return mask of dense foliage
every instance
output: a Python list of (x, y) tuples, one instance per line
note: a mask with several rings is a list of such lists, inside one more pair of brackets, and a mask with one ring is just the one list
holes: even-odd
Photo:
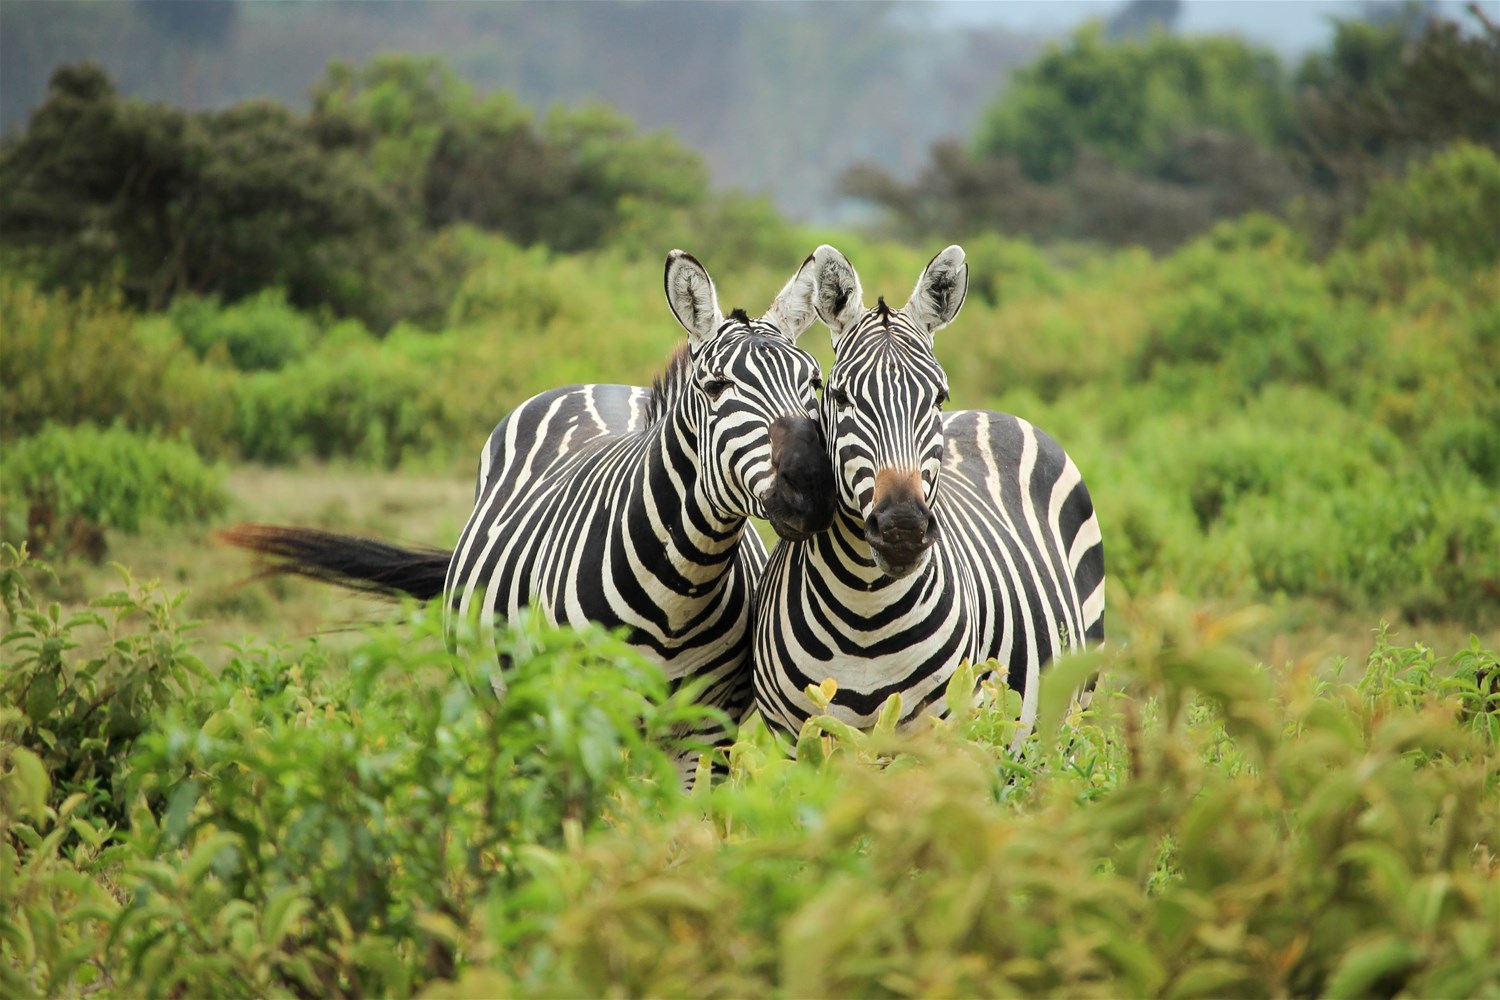
[(37, 435), (9, 444), (0, 460), (0, 520), (8, 537), (25, 538), (38, 550), (102, 554), (104, 528), (135, 532), (147, 523), (184, 525), (202, 521), (223, 511), (227, 499), (216, 471), (208, 467), (190, 446), (176, 441), (138, 435), (118, 426), (102, 430), (88, 424), (75, 427), (50, 426)]
[[(395, 58), (331, 70), (308, 115), (264, 103), (197, 115), (121, 99), (97, 70), (63, 69), (27, 134), (0, 150), (0, 543), (0, 747), (0, 991), (7, 997), (95, 995), (1493, 995), (1500, 991), (1500, 773), (1500, 505), (1500, 160), (1489, 124), (1456, 111), (1415, 138), (1327, 146), (1295, 183), (1335, 196), (1334, 226), (1239, 212), (1255, 200), (1217, 202), (1149, 252), (1036, 245), (996, 234), (990, 209), (1035, 217), (1115, 205), (1126, 230), (1151, 217), (1186, 144), (1265, 182), (1312, 107), (1250, 49), (1158, 39), (1116, 47), (1086, 35), (1026, 76), (985, 127), (986, 156), (950, 149), (952, 171), (923, 194), (942, 237), (923, 247), (792, 228), (761, 203), (709, 195), (697, 157), (600, 109), (532, 115), (504, 93), (480, 98), (431, 60)], [(680, 793), (669, 735), (700, 710), (616, 638), (519, 619), (501, 629), (508, 694), (493, 697), (493, 664), (446, 651), (435, 608), (412, 608), (375, 635), (210, 647), (189, 641), (183, 607), (275, 633), (305, 584), (208, 585), (198, 605), (151, 585), (84, 586), (111, 536), (198, 589), (212, 552), (199, 536), (233, 503), (254, 519), (285, 465), (334, 460), (324, 478), (368, 490), (375, 468), (464, 477), (495, 420), (536, 390), (583, 380), (646, 384), (681, 336), (660, 299), (661, 256), (674, 244), (698, 253), (720, 278), (721, 305), (759, 311), (813, 245), (834, 241), (859, 266), (867, 297), (899, 302), (934, 248), (962, 238), (972, 272), (965, 312), (935, 340), (956, 404), (1025, 416), (1063, 442), (1085, 473), (1109, 559), (1109, 648), (1054, 665), (1043, 688), (1039, 729), (1015, 756), (1017, 697), (961, 672), (942, 723), (861, 733), (819, 716), (788, 741), (751, 720), (726, 753), (727, 778)], [(1392, 134), (1455, 71), (1483, 105), (1492, 36), (1432, 29), (1402, 45), (1341, 29), (1335, 53), (1303, 74), (1327, 98), (1370, 69), (1388, 99), (1367, 108)], [(1102, 153), (1049, 101), (1113, 80), (1132, 92)], [(1372, 654), (1347, 635), (1386, 619), (1453, 637), (1444, 654), (1378, 630)], [(462, 490), (453, 510), (422, 507), (418, 541), (448, 545), (469, 508)], [(332, 492), (293, 508), (343, 530), (348, 501)], [(1087, 712), (1070, 708), (1073, 690), (1097, 670), (1104, 680)], [(21, 540), (58, 562), (56, 576), (26, 559)]]
[[(1457, 145), (1376, 188), (1338, 246), (1319, 261), (1303, 233), (1263, 216), (1225, 225), (1159, 262), (1140, 254), (1089, 254), (1065, 264), (1024, 244), (989, 236), (966, 241), (972, 276), (971, 296), (954, 330), (937, 338), (957, 404), (1023, 414), (1064, 442), (1087, 476), (1099, 505), (1115, 584), (1142, 594), (1168, 585), (1207, 596), (1316, 598), (1348, 610), (1490, 619), (1500, 597), (1500, 436), (1500, 246), (1484, 221), (1500, 211), (1500, 159), (1484, 147)], [(110, 423), (189, 440), (204, 456), (276, 463), (343, 457), (384, 467), (467, 468), (497, 418), (538, 387), (585, 381), (648, 382), (678, 336), (659, 299), (659, 263), (623, 242), (588, 254), (556, 254), (464, 230), (453, 235), (472, 264), (449, 305), (440, 334), (403, 325), (376, 339), (360, 323), (298, 310), (273, 290), (226, 305), (189, 295), (161, 314), (135, 317), (106, 295), (45, 295), (23, 281), (0, 281), (0, 310), (8, 324), (3, 407), (8, 434), (33, 433), (48, 423)], [(900, 296), (927, 254), (845, 236), (838, 241), (866, 275), (868, 295)], [(721, 290), (726, 306), (763, 304), (817, 235), (770, 267), (743, 264)]]
[(62, 67), (53, 76), (49, 99), (33, 117), (27, 132), (0, 152), (0, 216), (12, 261), (33, 267), (46, 284), (74, 288), (113, 279), (133, 303), (158, 309), (182, 291), (218, 292), (234, 297), (265, 286), (284, 285), (294, 300), (308, 306), (321, 301), (349, 310), (379, 286), (351, 284), (353, 277), (379, 267), (385, 249), (399, 234), (398, 208), (361, 165), (357, 150), (337, 149), (286, 108), (268, 103), (245, 103), (222, 112), (186, 113), (172, 108), (123, 100), (97, 66)]
[(1015, 156), (1029, 180), (1052, 182), (1070, 173), (1084, 147), (1089, 147), (1115, 165), (1131, 172), (1159, 174), (1173, 166), (1182, 134), (1209, 128), (1244, 137), (1266, 148), (1286, 144), (1293, 128), (1292, 94), (1273, 55), (1232, 39), (1211, 37), (1194, 41), (1159, 33), (1139, 42), (1107, 43), (1096, 25), (1081, 30), (1066, 47), (1053, 49), (1014, 79), (980, 124), (973, 146), (980, 157)]
[(6, 233), (4, 260), (49, 288), (81, 290), (100, 284), (116, 285), (130, 304), (156, 310), (187, 293), (230, 301), (277, 288), (299, 309), (327, 308), (383, 331), (400, 320), (439, 325), (467, 262), (463, 241), (444, 230), (460, 222), (488, 229), (521, 244), (582, 251), (647, 228), (656, 240), (674, 232), (756, 249), (786, 223), (738, 196), (709, 197), (702, 159), (665, 133), (638, 134), (632, 124), (607, 108), (556, 109), (538, 123), (504, 91), (480, 99), (437, 60), (388, 55), (358, 70), (336, 63), (318, 88), (308, 115), (268, 102), (246, 102), (221, 111), (193, 113), (122, 98), (97, 65), (65, 66), (54, 73), (47, 101), (33, 114), (26, 131), (0, 148), (0, 226)]
[[(134, 0), (77, 7), (42, 3), (0, 3), (0, 25), (7, 56), (0, 64), (0, 132), (24, 129), (27, 115), (45, 99), (47, 75), (57, 66), (91, 58), (102, 62), (123, 93), (192, 108), (220, 107), (263, 96), (302, 109), (331, 59), (361, 66), (392, 52), (443, 53), (455, 72), (484, 93), (509, 92), (530, 108), (583, 107), (602, 102), (650, 128), (665, 127), (707, 159), (718, 184), (771, 193), (781, 210), (805, 216), (823, 211), (835, 175), (854, 159), (876, 157), (900, 170), (914, 168), (932, 138), (968, 128), (1001, 79), (1039, 53), (1040, 43), (1034, 35), (969, 23), (953, 24), (903, 4), (731, 3), (683, 4), (674, 0), (634, 0), (626, 4), (251, 3), (216, 0), (211, 10), (170, 0)], [(481, 145), (521, 138), (516, 131), (499, 128)], [(487, 192), (505, 197), (487, 178), (477, 178)], [(465, 140), (454, 145), (460, 154), (477, 148)], [(456, 202), (472, 202), (463, 191), (449, 191)]]
[[(23, 689), (0, 715), (0, 870), (10, 905), (0, 915), (0, 972), (7, 996), (219, 994), (412, 995), (1097, 995), (1485, 995), (1497, 989), (1500, 783), (1491, 765), (1500, 735), (1499, 661), (1476, 643), (1450, 657), (1382, 640), (1361, 672), (1330, 682), (1299, 666), (1273, 676), (1236, 649), (1233, 620), (1194, 618), (1169, 601), (1138, 606), (1113, 656), (1062, 663), (1043, 692), (1043, 731), (1018, 758), (1007, 753), (1017, 701), (962, 675), (947, 692), (956, 714), (926, 732), (859, 734), (824, 716), (810, 721), (791, 748), (753, 723), (730, 751), (728, 780), (682, 797), (663, 738), (692, 708), (618, 640), (516, 621), (501, 639), (513, 660), (503, 701), (488, 691), (492, 666), (443, 654), (431, 610), (364, 644), (339, 668), (312, 646), (245, 649), (218, 678), (198, 676), (166, 601), (133, 585), (99, 602), (121, 618), (146, 617), (140, 639), (114, 638), (103, 658), (75, 662), (56, 652), (107, 626), (94, 614), (65, 620), (32, 605), (27, 569), (10, 554), (1, 581)], [(143, 693), (124, 731), (86, 706), (127, 685)], [(1089, 712), (1063, 719), (1073, 683), (1102, 665), (1107, 681)], [(40, 711), (42, 687), (69, 713)]]
[(1500, 29), (1475, 8), (1462, 25), (1439, 17), (1339, 22), (1329, 51), (1312, 53), (1293, 71), (1270, 53), (1234, 39), (1166, 35), (1107, 41), (1097, 27), (1086, 28), (1015, 75), (987, 110), (970, 145), (938, 144), (916, 181), (899, 180), (877, 163), (852, 169), (842, 183), (846, 192), (881, 205), (898, 231), (944, 238), (996, 229), (1048, 239), (1079, 239), (1168, 250), (1200, 234), (1216, 222), (1256, 210), (1296, 219), (1322, 247), (1336, 238), (1343, 220), (1360, 211), (1372, 185), (1460, 140), (1500, 151)]

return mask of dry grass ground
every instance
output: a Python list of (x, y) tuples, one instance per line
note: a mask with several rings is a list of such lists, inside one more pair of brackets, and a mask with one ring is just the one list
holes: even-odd
[(447, 546), (454, 542), (472, 506), (472, 481), (464, 476), (381, 472), (333, 465), (295, 468), (235, 467), (226, 480), (231, 506), (218, 524), (177, 530), (158, 528), (138, 536), (111, 535), (105, 561), (97, 566), (75, 559), (57, 565), (59, 583), (46, 588), (50, 595), (73, 607), (120, 586), (120, 574), (113, 564), (125, 567), (137, 582), (158, 581), (167, 593), (186, 592), (181, 615), (202, 624), (195, 634), (202, 645), (198, 653), (212, 666), (231, 656), (230, 645), (255, 640), (297, 640), (313, 636), (336, 648), (354, 641), (363, 627), (392, 613), (388, 603), (295, 578), (256, 578), (257, 562), (251, 554), (222, 545), (213, 535), (216, 529), (242, 520), (297, 525), (371, 536), (395, 542)]

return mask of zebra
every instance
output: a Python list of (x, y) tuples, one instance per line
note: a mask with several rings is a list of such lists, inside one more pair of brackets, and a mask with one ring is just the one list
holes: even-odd
[(688, 336), (650, 388), (622, 385), (576, 385), (545, 391), (518, 405), (498, 423), (481, 451), (473, 510), (453, 550), (415, 549), (308, 529), (247, 525), (227, 532), (229, 542), (280, 558), (279, 569), (370, 590), (428, 598), (444, 594), (446, 633), (455, 642), (461, 620), (476, 614), (481, 640), (494, 648), (495, 624), (535, 605), (554, 624), (596, 624), (623, 631), (628, 642), (662, 664), (673, 685), (704, 678), (700, 700), (737, 720), (750, 706), (749, 641), (752, 592), (767, 560), (765, 545), (746, 519), (765, 518), (782, 538), (801, 539), (827, 527), (833, 515), (833, 484), (816, 412), (822, 367), (795, 342), (815, 318), (810, 256), (760, 319), (740, 310), (723, 315), (714, 283), (700, 261), (676, 249), (666, 257), (665, 297)]
[(998, 660), (999, 672), (1022, 697), (1020, 743), (1035, 721), (1039, 672), (1056, 654), (1103, 640), (1104, 570), (1102, 540), (1093, 505), (1076, 464), (1051, 437), (1019, 417), (983, 410), (944, 412), (949, 382), (933, 351), (935, 332), (955, 319), (965, 297), (969, 272), (961, 247), (952, 245), (931, 259), (904, 308), (864, 307), (859, 279), (843, 254), (825, 244), (815, 251), (816, 309), (831, 331), (835, 359), (820, 403), (823, 432), (832, 459), (839, 503), (831, 528), (810, 538), (781, 540), (773, 551), (758, 591), (753, 640), (754, 705), (769, 725), (795, 733), (817, 708), (805, 689), (832, 677), (837, 687), (827, 711), (851, 725), (870, 727), (890, 694), (902, 696), (900, 722), (942, 710), (946, 684), (960, 664)]

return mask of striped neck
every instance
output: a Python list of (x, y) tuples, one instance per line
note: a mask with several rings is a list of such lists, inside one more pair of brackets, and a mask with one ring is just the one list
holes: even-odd
[(852, 591), (878, 592), (893, 587), (905, 587), (916, 576), (897, 581), (886, 575), (876, 563), (870, 547), (864, 536), (864, 527), (859, 518), (846, 509), (839, 509), (831, 528), (817, 536), (810, 542), (814, 556), (834, 572), (833, 576)]
[(644, 450), (633, 457), (626, 494), (626, 526), (636, 540), (654, 537), (660, 545), (652, 549), (637, 546), (646, 567), (664, 589), (679, 597), (705, 597), (713, 593), (717, 585), (734, 565), (736, 549), (745, 531), (746, 518), (739, 514), (724, 514), (710, 500), (698, 462), (700, 414), (689, 395), (674, 399), (660, 420), (647, 432)]

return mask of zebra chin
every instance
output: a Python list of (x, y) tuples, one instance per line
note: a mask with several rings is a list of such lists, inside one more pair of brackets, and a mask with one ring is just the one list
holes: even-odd
[(834, 511), (832, 502), (825, 503), (819, 499), (796, 495), (788, 496), (774, 486), (762, 498), (762, 505), (766, 513), (766, 517), (779, 538), (792, 542), (800, 542), (806, 540), (831, 526)]
[(872, 544), (871, 549), (874, 560), (878, 568), (888, 577), (894, 580), (899, 580), (920, 572), (927, 567), (931, 556), (931, 543), (929, 543), (914, 553), (904, 547), (897, 550), (888, 550), (884, 547)]

